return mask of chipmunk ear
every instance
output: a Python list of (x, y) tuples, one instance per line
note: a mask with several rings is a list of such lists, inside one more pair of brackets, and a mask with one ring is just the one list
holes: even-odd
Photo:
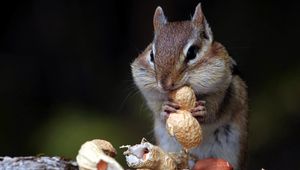
[(209, 25), (206, 20), (201, 7), (201, 3), (199, 3), (196, 7), (194, 14), (192, 18), (192, 22), (195, 28), (200, 30), (202, 35), (203, 35), (203, 38), (208, 39), (211, 43), (213, 39), (213, 37), (212, 32), (210, 27), (209, 26)]
[(160, 30), (162, 26), (166, 24), (167, 22), (167, 20), (161, 7), (159, 6), (158, 6), (155, 11), (153, 19), (154, 31), (156, 32)]
[(193, 21), (194, 26), (199, 27), (202, 25), (204, 19), (204, 15), (202, 11), (201, 4), (200, 2), (196, 7), (195, 10), (194, 14), (192, 18), (192, 23)]

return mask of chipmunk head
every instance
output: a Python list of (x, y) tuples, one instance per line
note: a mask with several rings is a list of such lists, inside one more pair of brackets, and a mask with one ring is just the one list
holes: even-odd
[(184, 85), (189, 85), (194, 89), (196, 93), (209, 93), (228, 86), (231, 76), (230, 68), (231, 66), (231, 60), (223, 46), (217, 42), (213, 42), (213, 35), (202, 11), (200, 3), (198, 4), (191, 20), (178, 22), (168, 22), (161, 7), (157, 7), (153, 19), (154, 31), (155, 35), (153, 41), (139, 57), (132, 63), (132, 70), (134, 79), (139, 88), (145, 90), (157, 90), (161, 92), (168, 92)]

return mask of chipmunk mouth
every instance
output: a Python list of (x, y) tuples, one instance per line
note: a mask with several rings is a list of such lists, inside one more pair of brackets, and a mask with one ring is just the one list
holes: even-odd
[(170, 93), (170, 92), (180, 88), (186, 85), (187, 84), (176, 84), (172, 85), (172, 87), (171, 88), (167, 88), (167, 89), (162, 86), (161, 83), (158, 83), (157, 86), (158, 89), (161, 93), (166, 94)]

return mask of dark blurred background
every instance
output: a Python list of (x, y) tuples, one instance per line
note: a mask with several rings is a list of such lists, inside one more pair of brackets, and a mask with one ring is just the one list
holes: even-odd
[[(0, 119), (0, 155), (18, 156), (43, 154), (64, 156), (74, 159), (80, 146), (84, 141), (97, 138), (110, 140), (116, 148), (121, 145), (138, 143), (143, 136), (153, 142), (151, 116), (140, 94), (135, 87), (131, 77), (130, 64), (152, 39), (153, 35), (152, 18), (155, 8), (159, 5), (163, 7), (166, 15), (170, 21), (190, 19), (199, 1), (142, 1), (136, 0), (118, 1), (112, 0), (108, 1), (92, 0), (88, 1), (72, 0), (38, 0), (26, 1), (8, 1), (0, 7)], [(299, 132), (300, 114), (300, 58), (299, 54), (300, 10), (298, 4), (288, 1), (275, 2), (270, 0), (263, 1), (257, 0), (248, 1), (232, 0), (202, 0), (203, 9), (214, 33), (215, 39), (224, 44), (232, 56), (238, 63), (244, 79), (248, 83), (250, 103), (249, 169), (299, 169), (298, 157), (300, 150), (300, 136)], [(125, 166), (122, 151), (119, 150), (118, 160)]]

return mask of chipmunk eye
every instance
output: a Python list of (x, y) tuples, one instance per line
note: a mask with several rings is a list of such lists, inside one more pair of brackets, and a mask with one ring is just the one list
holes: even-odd
[(187, 52), (185, 60), (188, 62), (188, 61), (196, 58), (199, 48), (199, 47), (195, 45), (191, 45), (193, 46), (190, 46)]
[(151, 50), (150, 55), (150, 60), (153, 64), (154, 62), (154, 57), (153, 50)]

